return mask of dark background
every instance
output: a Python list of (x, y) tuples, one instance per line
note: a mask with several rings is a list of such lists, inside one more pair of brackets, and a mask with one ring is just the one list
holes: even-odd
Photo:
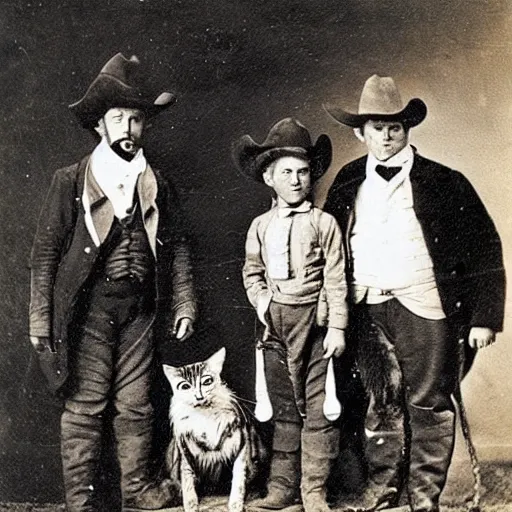
[[(337, 101), (355, 111), (362, 84), (373, 73), (395, 77), (405, 101), (416, 95), (425, 100), (430, 110), (426, 121), (412, 132), (413, 142), (424, 155), (462, 170), (476, 186), (503, 236), (507, 267), (510, 263), (512, 186), (508, 175), (512, 157), (509, 133), (512, 119), (512, 10), (510, 2), (497, 0), (395, 0), (293, 0), (282, 2), (250, 0), (202, 0), (0, 1), (0, 6), (0, 187), (0, 291), (0, 501), (45, 501), (62, 499), (58, 438), (58, 407), (30, 377), (30, 353), (27, 332), (29, 253), (40, 207), (54, 169), (71, 164), (94, 148), (94, 139), (78, 125), (66, 106), (79, 98), (107, 60), (117, 52), (137, 55), (148, 71), (148, 79), (158, 92), (169, 89), (178, 95), (178, 103), (153, 121), (147, 134), (146, 154), (154, 166), (162, 169), (177, 185), (196, 237), (197, 281), (202, 304), (201, 335), (196, 338), (197, 354), (223, 344), (229, 349), (224, 378), (241, 394), (250, 397), (253, 384), (253, 314), (245, 298), (240, 276), (245, 235), (251, 219), (269, 207), (268, 190), (237, 175), (228, 150), (233, 140), (247, 132), (261, 142), (271, 124), (284, 117), (295, 116), (316, 136), (328, 132), (335, 146), (334, 164), (316, 188), (319, 205), (340, 166), (364, 151), (348, 128), (339, 127), (322, 111), (322, 101)], [(482, 354), (465, 386), (477, 441), (484, 456), (512, 458), (509, 368), (512, 358), (504, 333), (501, 343)]]

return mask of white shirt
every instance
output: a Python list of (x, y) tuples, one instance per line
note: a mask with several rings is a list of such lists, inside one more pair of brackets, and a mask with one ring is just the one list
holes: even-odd
[(91, 155), (90, 164), (90, 169), (94, 177), (98, 184), (112, 204), (114, 209), (115, 216), (121, 219), (127, 215), (127, 211), (132, 205), (136, 182), (140, 174), (146, 169), (147, 163), (141, 147), (132, 160), (128, 162), (115, 153), (111, 148), (106, 140), (102, 139)]
[(427, 319), (440, 319), (445, 317), (436, 285), (432, 262), (424, 239), (422, 230), (413, 208), (412, 188), (409, 176), (413, 165), (414, 155), (413, 149), (409, 145), (384, 163), (389, 167), (401, 166), (402, 170), (388, 182), (375, 171), (376, 166), (385, 164), (370, 154), (367, 159), (366, 178), (359, 189), (355, 205), (355, 221), (350, 240), (354, 263), (354, 281), (356, 301), (360, 301), (366, 296), (367, 303), (380, 303), (395, 297), (406, 307), (414, 313)]

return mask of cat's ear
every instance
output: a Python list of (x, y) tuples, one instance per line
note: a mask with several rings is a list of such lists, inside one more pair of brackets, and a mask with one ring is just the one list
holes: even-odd
[(163, 366), (163, 370), (166, 377), (171, 384), (175, 378), (178, 377), (178, 368), (168, 365), (164, 364)]
[(223, 347), (213, 354), (210, 358), (206, 360), (206, 363), (213, 373), (219, 375), (221, 374), (226, 355), (226, 351), (225, 347)]

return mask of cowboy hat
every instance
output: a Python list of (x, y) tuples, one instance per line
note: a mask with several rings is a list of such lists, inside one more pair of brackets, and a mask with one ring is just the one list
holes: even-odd
[(373, 74), (366, 82), (362, 91), (357, 114), (349, 113), (340, 107), (329, 104), (324, 104), (324, 109), (338, 122), (355, 128), (362, 127), (368, 120), (397, 121), (401, 122), (408, 128), (418, 125), (426, 118), (427, 108), (422, 99), (414, 98), (404, 107), (397, 87), (392, 77), (381, 77)]
[(148, 118), (154, 116), (170, 106), (175, 102), (175, 97), (172, 93), (164, 92), (153, 101), (133, 81), (133, 73), (138, 70), (140, 63), (136, 56), (132, 56), (128, 60), (119, 52), (107, 62), (93, 81), (82, 98), (68, 107), (75, 114), (83, 127), (88, 128), (94, 128), (101, 117), (111, 108), (134, 108), (142, 110)]
[(262, 174), (269, 164), (281, 157), (288, 156), (295, 156), (306, 160), (310, 163), (312, 180), (316, 180), (323, 175), (330, 165), (332, 156), (332, 146), (328, 135), (320, 135), (314, 145), (307, 129), (298, 121), (292, 118), (286, 118), (273, 125), (263, 143), (259, 144), (248, 135), (244, 135), (233, 144), (232, 149), (233, 160), (242, 174), (259, 182), (263, 182)]

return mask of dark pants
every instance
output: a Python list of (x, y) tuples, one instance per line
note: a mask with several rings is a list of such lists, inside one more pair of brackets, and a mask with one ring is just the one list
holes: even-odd
[[(388, 435), (396, 440), (402, 437), (404, 415), (408, 420), (410, 440), (408, 477), (408, 488), (410, 503), (414, 511), (436, 507), (444, 485), (453, 450), (454, 430), (454, 410), (452, 399), (458, 375), (457, 340), (447, 320), (428, 320), (413, 314), (395, 299), (381, 304), (357, 306), (369, 323), (363, 330), (359, 340), (358, 361), (363, 382), (369, 395), (370, 402), (366, 420), (368, 450), (367, 454), (371, 477), (385, 467), (397, 466), (391, 460), (400, 458), (401, 453), (393, 453), (388, 449), (394, 445), (385, 442)], [(394, 444), (396, 450), (401, 450), (399, 442)], [(388, 460), (383, 460), (382, 453)]]
[(150, 335), (153, 313), (151, 295), (154, 289), (150, 286), (143, 289), (130, 278), (112, 282), (99, 277), (80, 312), (80, 316), (74, 329), (71, 364), (73, 392), (65, 402), (65, 408), (61, 421), (61, 445), (67, 506), (70, 512), (97, 510), (94, 504), (94, 491), (101, 459), (101, 446), (104, 414), (108, 405), (113, 404), (115, 411), (113, 426), (117, 444), (117, 451), (121, 474), (121, 488), (124, 499), (138, 492), (145, 484), (146, 472), (151, 445), (152, 425), (152, 408), (149, 397), (153, 355), (153, 346)]
[(325, 397), (325, 383), (328, 361), (323, 358), (323, 341), (326, 330), (316, 327), (316, 305), (291, 306), (271, 302), (269, 310), (269, 335), (265, 343), (265, 370), (270, 399), (273, 407), (274, 414), (273, 418), (275, 427), (273, 446), (276, 451), (292, 452), (299, 449), (301, 440), (301, 430), (331, 432), (334, 428), (333, 424), (326, 419), (323, 413), (323, 404)]

